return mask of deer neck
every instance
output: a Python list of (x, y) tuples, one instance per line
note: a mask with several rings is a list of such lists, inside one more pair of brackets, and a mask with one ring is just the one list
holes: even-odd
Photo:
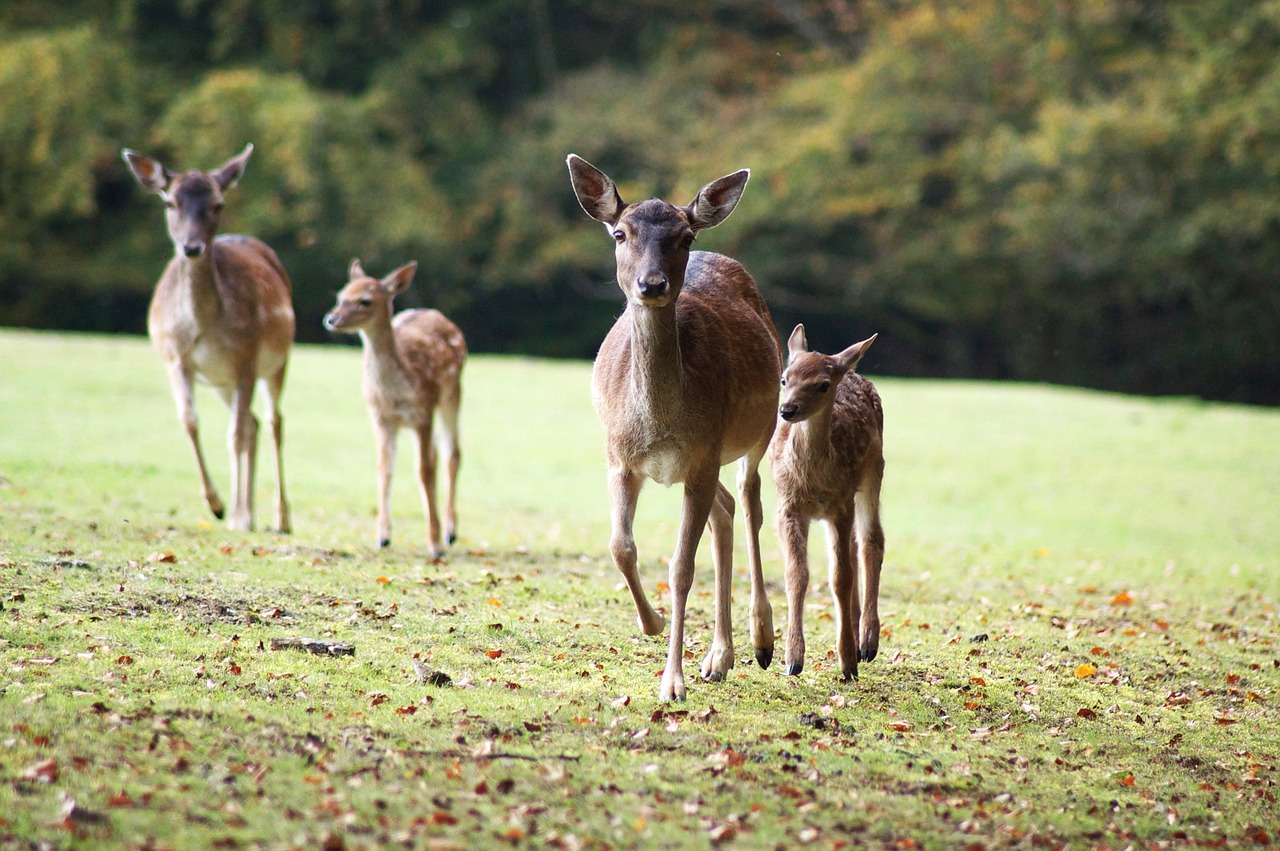
[(180, 257), (176, 266), (176, 272), (180, 290), (191, 300), (191, 312), (198, 320), (213, 321), (223, 313), (223, 300), (217, 274), (217, 268), (212, 258), (212, 246), (199, 257), (195, 258)]
[(682, 410), (683, 379), (681, 355), (674, 302), (659, 308), (630, 308), (631, 318), (630, 350), (631, 358), (630, 391), (632, 402), (654, 418)]
[(827, 405), (814, 413), (811, 417), (792, 426), (791, 431), (793, 449), (797, 457), (813, 460), (825, 458), (830, 452), (830, 433), (833, 410), (832, 405)]
[(383, 385), (389, 380), (398, 380), (404, 376), (404, 367), (395, 344), (394, 334), (389, 315), (385, 320), (375, 321), (359, 330), (364, 350), (366, 372), (370, 380)]

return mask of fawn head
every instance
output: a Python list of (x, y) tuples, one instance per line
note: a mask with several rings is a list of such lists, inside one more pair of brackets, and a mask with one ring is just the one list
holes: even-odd
[(237, 183), (254, 148), (250, 143), (243, 151), (214, 171), (206, 172), (194, 169), (179, 173), (168, 170), (160, 161), (129, 149), (123, 150), (123, 157), (138, 183), (145, 189), (161, 196), (165, 203), (168, 231), (178, 256), (194, 259), (201, 257), (207, 250), (217, 232), (224, 203), (224, 193)]
[(380, 280), (368, 276), (363, 270), (359, 259), (352, 259), (348, 273), (349, 281), (338, 294), (336, 306), (324, 316), (323, 324), (329, 331), (355, 332), (375, 322), (389, 322), (393, 298), (408, 288), (416, 272), (417, 262), (412, 261), (402, 266)]
[(854, 368), (878, 335), (857, 343), (836, 355), (825, 355), (809, 350), (803, 324), (798, 324), (788, 340), (788, 362), (782, 377), (782, 394), (779, 413), (786, 422), (801, 422), (833, 404), (839, 382)]
[(617, 282), (630, 303), (638, 306), (661, 307), (675, 301), (682, 287), (691, 246), (698, 231), (714, 226), (725, 220), (737, 205), (749, 177), (749, 171), (744, 169), (718, 179), (704, 186), (688, 206), (679, 207), (658, 199), (652, 199), (636, 204), (625, 204), (619, 195), (615, 184), (607, 175), (577, 155), (569, 154), (567, 161), (573, 187), (579, 203), (587, 214), (603, 224), (616, 244)]

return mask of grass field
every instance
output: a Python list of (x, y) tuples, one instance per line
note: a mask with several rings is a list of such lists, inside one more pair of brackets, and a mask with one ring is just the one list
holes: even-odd
[[(374, 549), (373, 442), (359, 393), (358, 349), (302, 347), (294, 353), (285, 400), (286, 462), (295, 534), (231, 533), (205, 512), (159, 362), (144, 340), (1, 331), (0, 344), (0, 848), (230, 848), (533, 847), (914, 848), (1258, 846), (1277, 842), (1280, 747), (1280, 412), (1175, 399), (1149, 400), (1038, 386), (877, 379), (886, 407), (885, 562), (880, 656), (847, 685), (833, 671), (831, 602), (816, 568), (806, 613), (807, 667), (798, 678), (754, 667), (747, 648), (745, 571), (734, 599), (738, 666), (722, 685), (690, 680), (687, 704), (656, 703), (666, 639), (639, 635), (630, 600), (609, 560), (601, 431), (589, 407), (589, 365), (473, 356), (464, 376), (460, 540), (444, 563), (431, 562), (403, 435), (390, 550)], [(680, 491), (651, 485), (642, 494), (636, 533), (647, 583), (656, 595), (675, 536)], [(687, 676), (710, 641), (711, 570), (705, 545), (691, 601)], [(226, 499), (225, 411), (203, 390), (199, 400), (205, 449)], [(785, 620), (780, 549), (771, 528), (762, 537), (776, 626)], [(355, 655), (328, 658), (270, 646), (292, 636), (351, 643)], [(270, 521), (270, 464), (260, 464), (258, 526)], [(419, 682), (414, 662), (449, 674), (450, 686)]]

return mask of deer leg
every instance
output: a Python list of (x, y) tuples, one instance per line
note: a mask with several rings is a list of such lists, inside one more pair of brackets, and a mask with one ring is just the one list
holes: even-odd
[(612, 526), (610, 548), (615, 565), (628, 585), (637, 613), (640, 630), (647, 635), (660, 635), (666, 623), (662, 616), (652, 608), (643, 589), (639, 575), (637, 553), (633, 532), (633, 523), (638, 497), (643, 481), (641, 476), (619, 465), (611, 464), (608, 475), (608, 484)]
[(374, 431), (376, 450), (377, 502), (376, 538), (378, 547), (388, 547), (390, 543), (391, 528), (390, 509), (390, 497), (391, 483), (396, 454), (397, 428), (396, 424), (374, 420)]
[(881, 571), (884, 557), (885, 541), (879, 514), (879, 496), (880, 482), (878, 474), (872, 483), (855, 494), (855, 530), (861, 594), (861, 618), (859, 642), (859, 660), (870, 661), (876, 658), (880, 633), (880, 621), (878, 613), (878, 602)]
[(668, 656), (660, 684), (659, 701), (685, 700), (685, 686), (682, 668), (686, 606), (694, 575), (696, 550), (715, 501), (718, 485), (718, 467), (713, 464), (706, 470), (701, 470), (685, 479), (683, 509), (676, 547), (670, 564), (669, 573), (672, 607)]
[(434, 557), (439, 558), (444, 556), (445, 552), (441, 537), (441, 530), (436, 499), (436, 451), (432, 438), (432, 423), (430, 418), (416, 429), (418, 448), (418, 474), (424, 510), (427, 519), (429, 543)]
[(168, 374), (172, 392), (177, 408), (179, 420), (187, 435), (194, 454), (201, 483), (202, 495), (212, 513), (221, 521), (225, 512), (224, 506), (208, 473), (198, 434), (198, 421), (194, 403), (193, 371), (178, 360), (168, 362)]
[(453, 544), (457, 538), (456, 494), (457, 480), (461, 457), (458, 426), (458, 418), (460, 402), (460, 389), (440, 402), (439, 430), (436, 438), (439, 456), (445, 459), (447, 467), (445, 502), (444, 535), (446, 544)]
[(276, 507), (275, 511), (276, 529), (283, 534), (291, 532), (290, 512), (285, 492), (284, 471), (282, 451), (283, 437), (283, 421), (281, 409), (281, 399), (286, 369), (282, 366), (277, 373), (264, 381), (264, 385), (267, 396), (276, 470)]
[(853, 535), (853, 516), (843, 513), (827, 519), (827, 534), (829, 553), (829, 582), (836, 609), (836, 634), (837, 656), (843, 678), (846, 682), (857, 677), (859, 617), (857, 577), (851, 558), (851, 547)]
[(785, 560), (785, 580), (788, 609), (784, 672), (789, 676), (797, 675), (804, 670), (805, 641), (803, 631), (803, 615), (805, 599), (810, 578), (808, 563), (808, 547), (809, 519), (792, 512), (787, 512), (784, 505), (778, 512), (778, 523), (779, 537), (783, 543)]
[(231, 458), (231, 478), (232, 506), (228, 525), (231, 530), (248, 531), (253, 530), (253, 484), (257, 442), (258, 422), (250, 407), (252, 399), (254, 380), (252, 376), (240, 378), (234, 388), (221, 388), (217, 391), (231, 412), (228, 433), (228, 447)]
[(759, 540), (759, 534), (763, 524), (763, 513), (761, 499), (761, 478), (758, 471), (758, 465), (762, 457), (752, 454), (742, 457), (739, 468), (738, 484), (747, 530), (747, 547), (750, 570), (752, 599), (750, 613), (751, 631), (755, 660), (763, 670), (771, 664), (774, 653), (774, 634), (772, 610), (765, 591)]
[(704, 680), (716, 682), (723, 681), (734, 664), (734, 656), (731, 615), (731, 599), (734, 503), (732, 497), (722, 484), (718, 482), (708, 524), (711, 531), (713, 547), (715, 598), (715, 613), (712, 646), (701, 664), (701, 675)]

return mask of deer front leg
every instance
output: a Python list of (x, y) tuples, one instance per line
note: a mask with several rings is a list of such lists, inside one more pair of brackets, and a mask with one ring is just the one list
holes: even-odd
[(880, 620), (878, 614), (878, 601), (880, 580), (885, 548), (885, 541), (879, 515), (879, 488), (878, 484), (867, 492), (859, 491), (855, 497), (856, 514), (855, 522), (861, 598), (861, 619), (859, 639), (859, 660), (870, 661), (876, 658), (880, 634)]
[(715, 497), (709, 518), (713, 547), (715, 598), (715, 613), (712, 645), (701, 665), (701, 675), (704, 680), (719, 682), (724, 680), (735, 661), (732, 636), (731, 603), (734, 504), (731, 496), (721, 483), (717, 482)]
[(376, 538), (378, 547), (388, 547), (390, 543), (391, 528), (390, 509), (390, 491), (396, 453), (397, 428), (395, 424), (374, 420), (374, 432), (376, 448), (377, 504)]
[(267, 396), (276, 470), (276, 491), (275, 524), (278, 531), (286, 534), (291, 532), (290, 510), (285, 493), (284, 471), (282, 451), (283, 435), (283, 420), (281, 410), (281, 397), (286, 368), (282, 366), (279, 371), (264, 382)]
[(176, 359), (168, 362), (168, 375), (180, 423), (183, 427), (189, 439), (197, 465), (198, 474), (200, 478), (202, 496), (212, 513), (220, 520), (224, 517), (224, 506), (208, 473), (198, 434), (198, 421), (194, 403), (193, 371), (180, 360)]
[(608, 484), (612, 526), (610, 550), (616, 567), (623, 577), (631, 594), (636, 609), (640, 630), (647, 635), (660, 635), (665, 625), (665, 619), (649, 604), (639, 576), (637, 553), (633, 532), (633, 523), (638, 497), (643, 481), (640, 475), (616, 463), (611, 463), (608, 475)]
[(853, 535), (853, 518), (851, 514), (840, 514), (827, 520), (827, 533), (829, 552), (829, 581), (836, 608), (837, 657), (843, 678), (846, 682), (857, 677), (858, 652), (857, 639), (860, 616), (857, 575), (851, 556), (851, 547)]
[(694, 575), (696, 551), (716, 497), (718, 468), (714, 465), (708, 470), (699, 471), (685, 480), (683, 509), (676, 547), (669, 568), (672, 609), (668, 656), (660, 684), (659, 701), (684, 700), (686, 695), (682, 664), (687, 601)]
[(747, 548), (751, 574), (751, 595), (750, 624), (755, 660), (762, 670), (768, 668), (772, 661), (774, 653), (774, 634), (772, 610), (765, 591), (759, 540), (759, 534), (763, 524), (763, 513), (761, 499), (761, 478), (758, 471), (758, 465), (762, 457), (753, 453), (742, 458), (739, 469), (738, 483), (747, 529)]
[(258, 431), (258, 421), (251, 411), (251, 404), (254, 387), (254, 380), (252, 374), (240, 376), (235, 387), (227, 391), (219, 391), (230, 412), (228, 435), (228, 447), (231, 458), (231, 477), (232, 507), (228, 525), (230, 529), (250, 532), (253, 528), (253, 489)]
[(427, 521), (429, 542), (434, 558), (444, 557), (445, 551), (441, 536), (441, 530), (436, 499), (436, 451), (432, 439), (432, 424), (430, 419), (416, 429), (418, 448), (418, 474), (422, 499)]
[(440, 411), (439, 432), (437, 436), (437, 445), (439, 456), (444, 458), (447, 468), (444, 528), (445, 542), (452, 545), (457, 538), (456, 491), (461, 455), (458, 427), (458, 417), (460, 402), (460, 391), (441, 401)]
[(785, 560), (785, 580), (788, 609), (784, 672), (789, 676), (799, 675), (804, 669), (805, 642), (803, 631), (803, 616), (805, 599), (809, 582), (808, 553), (809, 520), (793, 512), (788, 512), (782, 505), (778, 515), (779, 536), (783, 544)]

